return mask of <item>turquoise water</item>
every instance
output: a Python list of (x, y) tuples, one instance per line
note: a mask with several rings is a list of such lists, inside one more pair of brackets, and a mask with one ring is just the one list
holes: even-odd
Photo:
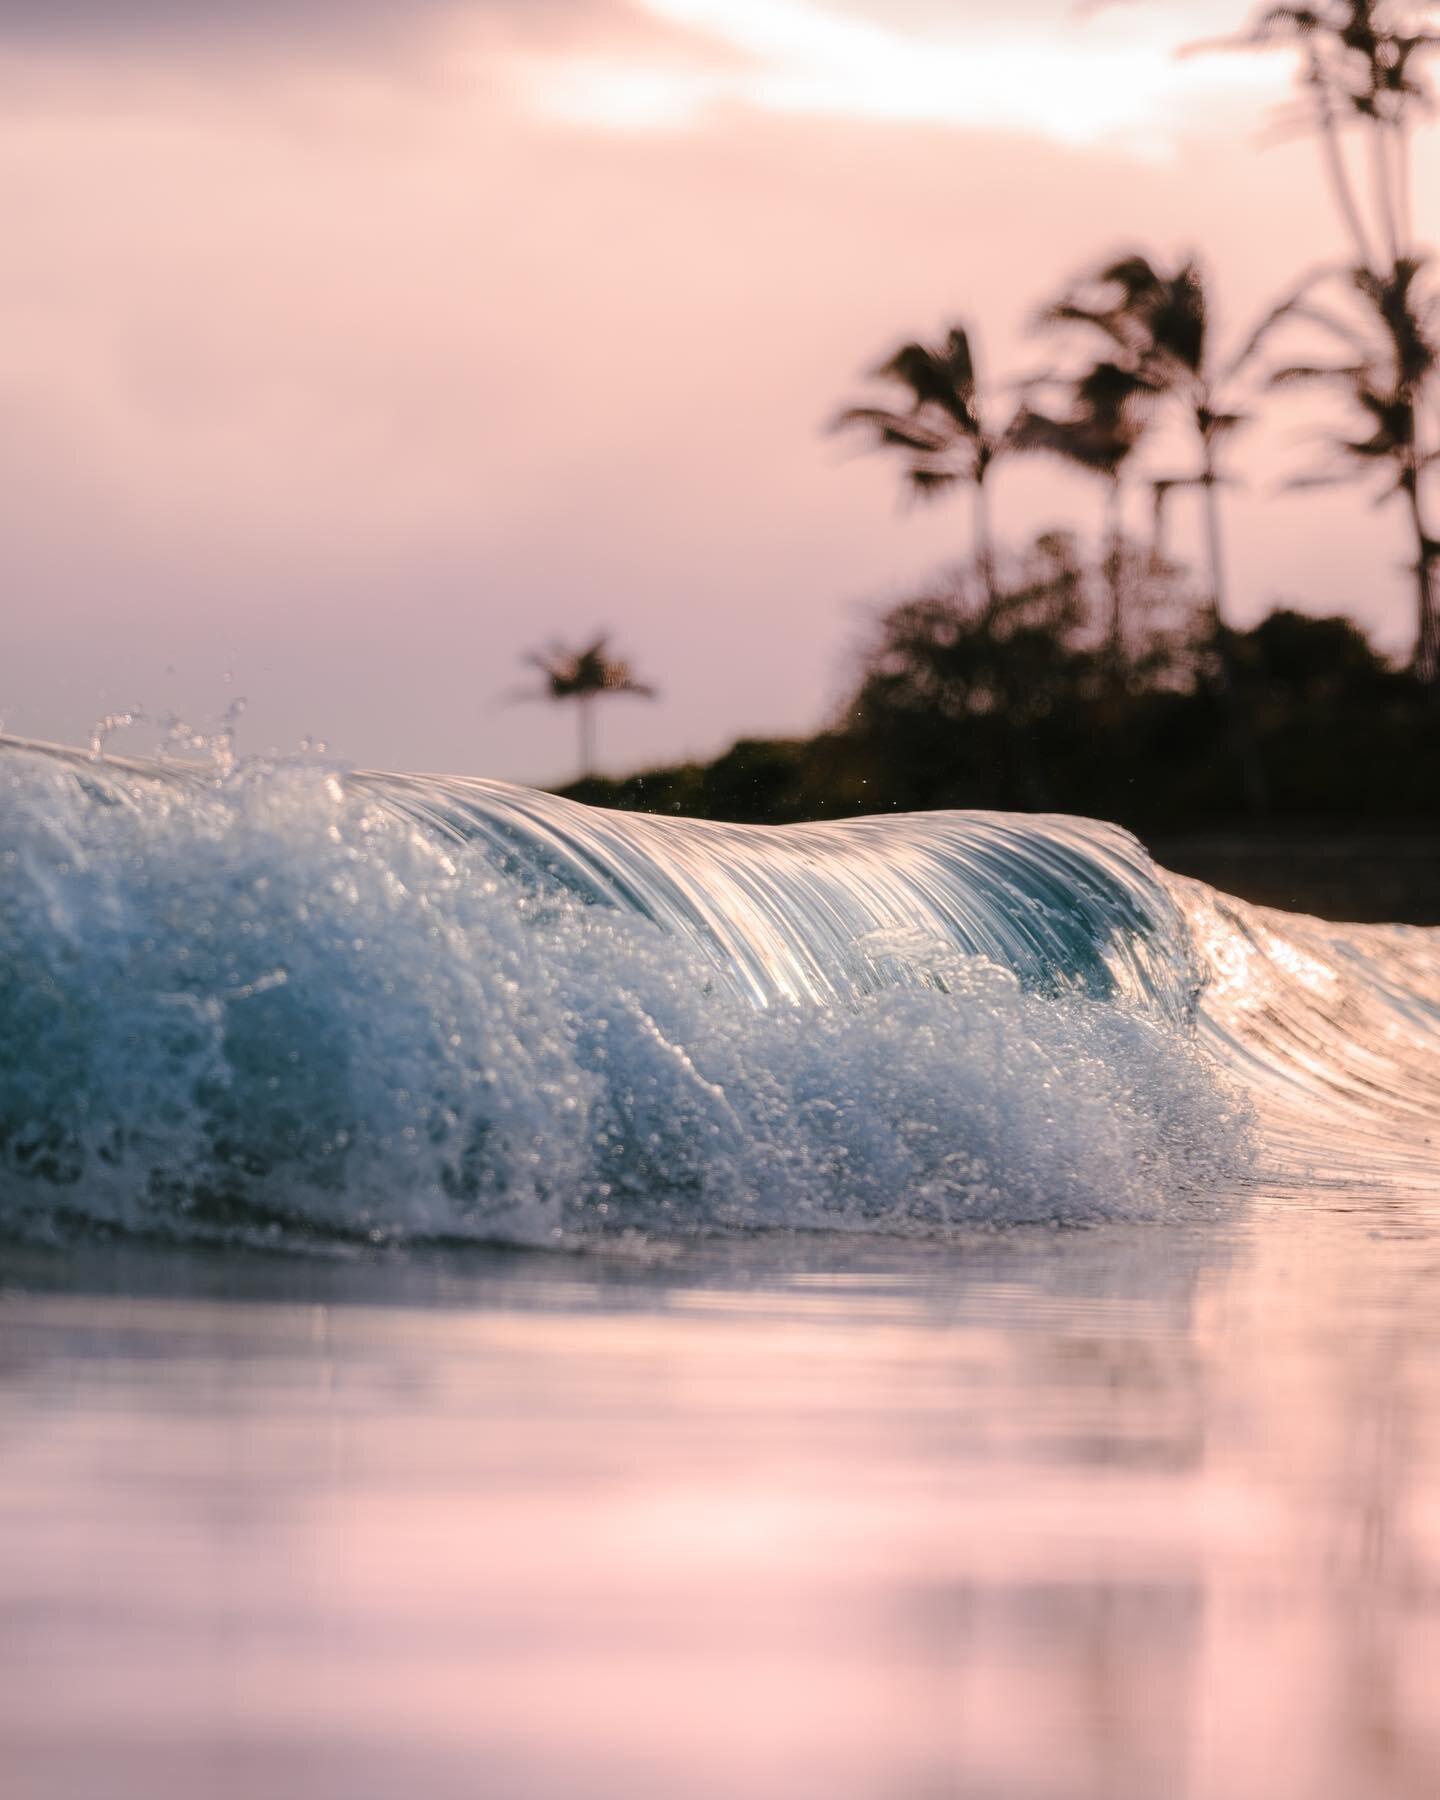
[(1251, 908), (1159, 870), (1127, 833), (1087, 820), (956, 813), (765, 830), (599, 812), (503, 784), (262, 763), (202, 772), (0, 746), (0, 1218), (12, 1233), (60, 1241), (105, 1231), (174, 1241), (332, 1247), (369, 1242), (472, 1241), (580, 1245), (626, 1233), (652, 1239), (760, 1229), (946, 1234), (972, 1226), (1167, 1216), (1256, 1182), (1433, 1180), (1440, 1090), (1440, 933), (1415, 929), (1331, 926)]

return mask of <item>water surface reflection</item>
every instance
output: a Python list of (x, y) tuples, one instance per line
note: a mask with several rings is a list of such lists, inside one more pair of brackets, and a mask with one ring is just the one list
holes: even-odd
[(1439, 1248), (1421, 1202), (1317, 1210), (1294, 1196), (1256, 1204), (1242, 1221), (979, 1238), (954, 1250), (757, 1241), (648, 1259), (491, 1255), (352, 1263), (10, 1251), (0, 1272), (0, 1718), (7, 1793), (109, 1799), (448, 1796), (853, 1800), (1427, 1797), (1440, 1788)]

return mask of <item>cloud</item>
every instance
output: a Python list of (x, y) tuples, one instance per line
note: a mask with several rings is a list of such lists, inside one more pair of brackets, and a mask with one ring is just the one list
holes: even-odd
[(0, 36), (15, 42), (41, 43), (69, 39), (84, 41), (124, 40), (287, 33), (306, 35), (324, 32), (347, 33), (396, 23), (405, 16), (454, 8), (451, 0), (333, 0), (207, 0), (203, 5), (191, 0), (0, 0)]
[(1144, 151), (1164, 150), (1191, 124), (1214, 125), (1216, 110), (1255, 110), (1283, 86), (1283, 70), (1241, 58), (1176, 62), (1176, 47), (1244, 10), (1249, 0), (1179, 0), (1096, 12), (1066, 0), (810, 0), (0, 0), (0, 55), (42, 59), (64, 79), (108, 78), (108, 64), (120, 57), (137, 78), (199, 77), (212, 88), (235, 60), (307, 79), (328, 64), (386, 79), (403, 71), (456, 73), (545, 123), (611, 130), (679, 130), (736, 112), (1024, 133), (1072, 146), (1121, 141)]
[(528, 35), (546, 35), (573, 21), (610, 11), (622, 0), (0, 0), (0, 46), (17, 49), (121, 52), (145, 56), (218, 47), (286, 51), (328, 48), (338, 50), (423, 38), (433, 27), (454, 22), (499, 23)]
[[(1215, 125), (1217, 111), (1254, 110), (1283, 82), (1283, 72), (1243, 58), (1177, 60), (1175, 52), (1203, 27), (1197, 0), (1128, 17), (1087, 22), (1069, 0), (1020, 0), (1007, 8), (910, 0), (898, 11), (879, 0), (632, 0), (654, 24), (709, 46), (709, 59), (670, 70), (609, 48), (595, 54), (537, 58), (519, 72), (528, 104), (545, 116), (617, 129), (684, 125), (734, 107), (766, 114), (1026, 133), (1072, 146), (1119, 140), (1146, 151), (1167, 149), (1186, 127)], [(1205, 0), (1208, 21), (1215, 23), (1214, 0)]]

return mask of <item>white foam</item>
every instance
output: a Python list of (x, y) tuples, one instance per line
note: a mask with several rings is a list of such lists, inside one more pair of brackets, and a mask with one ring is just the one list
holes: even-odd
[(319, 767), (243, 768), (216, 780), (167, 782), (14, 752), (5, 757), (0, 877), (0, 1213), (7, 1227), (58, 1233), (79, 1225), (246, 1239), (467, 1237), (537, 1242), (622, 1230), (681, 1232), (766, 1226), (940, 1231), (962, 1222), (1151, 1216), (1233, 1177), (1244, 1156), (1245, 1104), (1174, 1019), (1119, 995), (1035, 991), (1010, 970), (913, 929), (856, 942), (873, 988), (841, 1003), (803, 998), (764, 1006), (721, 977), (707, 949), (646, 919), (502, 876), (489, 849), (437, 833)]

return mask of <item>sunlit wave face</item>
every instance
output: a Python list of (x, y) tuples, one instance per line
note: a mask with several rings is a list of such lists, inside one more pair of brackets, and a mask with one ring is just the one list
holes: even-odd
[(1229, 23), (1213, 7), (1124, 8), (1118, 18), (1077, 16), (1073, 8), (1057, 7), (1053, 18), (996, 14), (989, 9), (948, 8), (931, 31), (908, 29), (883, 10), (842, 12), (817, 0), (639, 0), (653, 22), (714, 46), (715, 64), (690, 56), (672, 65), (635, 61), (606, 51), (533, 65), (524, 80), (527, 98), (541, 114), (591, 126), (632, 130), (690, 125), (714, 109), (734, 105), (772, 114), (1025, 132), (1075, 146), (1113, 139), (1139, 151), (1164, 152), (1188, 120), (1233, 103), (1249, 109), (1282, 91), (1289, 73), (1269, 61), (1213, 55), (1177, 60), (1178, 48)]

